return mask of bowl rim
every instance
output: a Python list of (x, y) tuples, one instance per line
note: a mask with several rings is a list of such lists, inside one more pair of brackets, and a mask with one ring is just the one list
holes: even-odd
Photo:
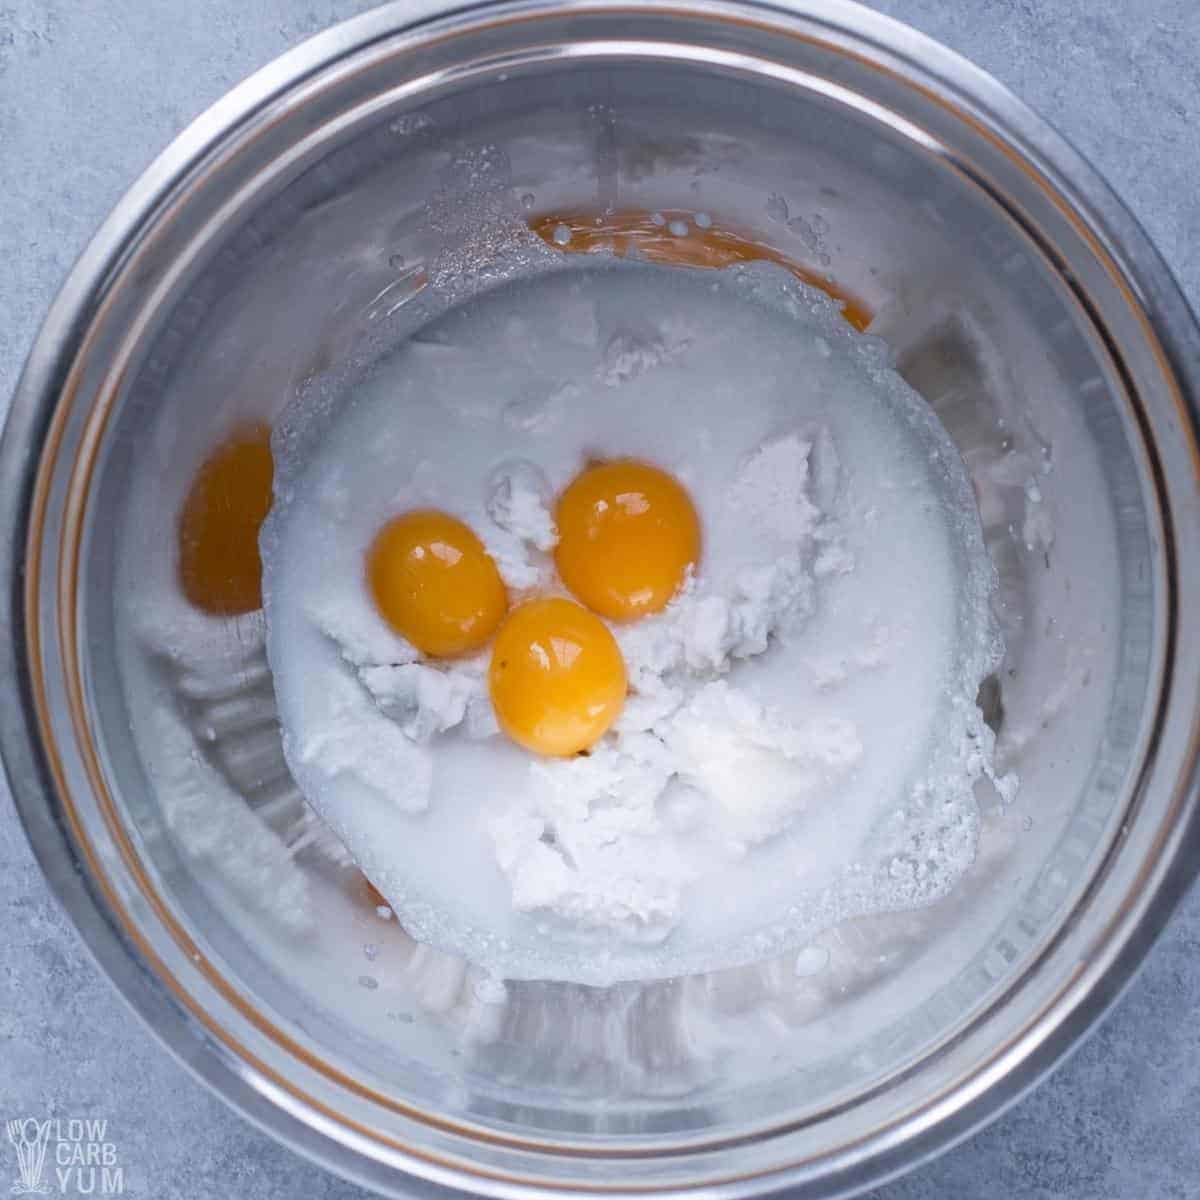
[[(8, 635), (0, 644), (0, 667), (16, 682), (22, 703), (0, 709), (0, 747), (17, 809), (42, 871), (101, 968), (148, 1027), (184, 1065), (259, 1127), (326, 1167), (372, 1188), (441, 1191), (473, 1184), (496, 1195), (523, 1197), (563, 1190), (551, 1184), (506, 1183), (412, 1154), (393, 1155), (407, 1173), (402, 1179), (360, 1139), (293, 1098), (284, 1103), (256, 1068), (213, 1039), (197, 1040), (194, 1020), (144, 962), (81, 853), (47, 753), (36, 711), (29, 596), (38, 572), (26, 570), (39, 470), (59, 398), (113, 271), (180, 178), (261, 111), (335, 63), (399, 32), (419, 36), (430, 24), (449, 19), (466, 23), (555, 12), (643, 12), (697, 16), (712, 21), (752, 18), (788, 34), (800, 21), (830, 30), (898, 66), (907, 85), (938, 87), (962, 106), (962, 115), (1002, 127), (1091, 228), (1105, 232), (1099, 249), (1119, 277), (1136, 282), (1136, 305), (1179, 388), (1178, 408), (1194, 447), (1200, 425), (1200, 330), (1166, 264), (1112, 191), (1076, 151), (1003, 87), (962, 58), (908, 27), (847, 0), (805, 0), (768, 4), (745, 0), (701, 4), (683, 0), (571, 0), (567, 5), (527, 0), (456, 7), (437, 0), (397, 0), (313, 37), (268, 65), (225, 96), (181, 133), (122, 198), (72, 270), (44, 321), (17, 386), (0, 445), (0, 502), (7, 522), (0, 552)], [(1200, 814), (1196, 791), (1199, 725), (1193, 710), (1192, 735), (1177, 786), (1174, 824), (1150, 865), (1145, 892), (1128, 903), (1040, 1024), (931, 1109), (856, 1151), (819, 1180), (805, 1162), (721, 1184), (724, 1194), (746, 1194), (793, 1185), (857, 1189), (877, 1184), (964, 1137), (1008, 1107), (1053, 1067), (1120, 994), (1200, 867)], [(654, 1189), (659, 1195), (695, 1192), (689, 1187)]]

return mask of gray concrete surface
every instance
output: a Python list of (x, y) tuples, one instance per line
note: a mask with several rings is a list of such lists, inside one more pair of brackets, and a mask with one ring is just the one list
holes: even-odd
[[(369, 7), (367, 0), (0, 0), (0, 404), (5, 406), (38, 323), (75, 256), (124, 188), (184, 124), (244, 75), (313, 31)], [(366, 1195), (277, 1146), (231, 1112), (180, 1069), (129, 1014), (91, 963), (46, 890), (5, 793), (0, 799), (0, 1120), (25, 1115), (102, 1117), (124, 1172), (125, 1194), (162, 1200), (250, 1197), (331, 1200)], [(987, 1131), (876, 1195), (877, 1200), (1012, 1198), (1019, 1200), (1165, 1200), (1200, 1196), (1200, 892), (1180, 910), (1136, 984), (1096, 1034), (1053, 1078)], [(1200, 305), (1200, 11), (1197, 0), (876, 0), (875, 6), (932, 34), (989, 70), (1059, 126), (1112, 181), (1170, 261), (1195, 305)], [(15, 1153), (0, 1135), (0, 1191), (17, 1179)]]

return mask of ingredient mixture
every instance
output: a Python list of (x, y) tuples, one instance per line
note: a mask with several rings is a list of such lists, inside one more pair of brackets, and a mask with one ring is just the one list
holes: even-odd
[(993, 579), (963, 463), (928, 407), (891, 369), (884, 344), (852, 330), (831, 300), (768, 263), (706, 272), (610, 262), (506, 284), (453, 310), (409, 339), (338, 405), (303, 400), (275, 434), (276, 502), (262, 539), (268, 646), (290, 768), (308, 797), (415, 937), (467, 955), (500, 975), (601, 983), (731, 965), (798, 945), (845, 916), (921, 905), (945, 893), (974, 857), (977, 818), (972, 789), (991, 769), (991, 739), (974, 699), (1000, 652), (988, 601)]

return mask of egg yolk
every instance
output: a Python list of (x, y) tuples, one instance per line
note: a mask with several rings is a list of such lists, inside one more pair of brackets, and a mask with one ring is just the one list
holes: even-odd
[(533, 752), (549, 756), (568, 756), (589, 748), (609, 729), (623, 708), (627, 685), (624, 661), (611, 631), (594, 615), (568, 599), (555, 597), (531, 600), (514, 609), (503, 624), (494, 643), (489, 674), (490, 695), (499, 724), (514, 741)]
[(474, 532), (466, 524), (443, 512), (422, 509), (391, 519), (376, 536), (367, 556), (367, 581), (379, 611), (392, 628), (425, 654), (434, 657), (455, 657), (481, 648), (493, 635), (507, 608), (507, 593), (495, 564)]
[(657, 467), (637, 461), (622, 460), (592, 465), (575, 478), (559, 499), (556, 516), (559, 541), (556, 550), (557, 571), (567, 587), (584, 605), (612, 620), (627, 621), (660, 611), (671, 601), (685, 581), (688, 569), (698, 562), (701, 543), (700, 522), (689, 495), (674, 477)]
[(238, 429), (214, 449), (198, 470), (182, 506), (178, 524), (180, 584), (188, 602), (202, 611), (219, 616), (235, 616), (261, 608), (261, 562), (257, 534), (271, 506), (273, 469), (267, 425), (256, 424)]

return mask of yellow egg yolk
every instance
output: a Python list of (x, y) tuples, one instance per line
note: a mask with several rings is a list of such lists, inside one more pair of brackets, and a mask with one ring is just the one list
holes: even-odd
[(392, 519), (378, 532), (367, 555), (367, 577), (373, 599), (388, 624), (424, 654), (434, 657), (456, 657), (479, 649), (492, 637), (507, 608), (507, 593), (496, 566), (475, 534), (466, 524), (443, 512), (420, 509)]
[(611, 726), (623, 708), (627, 685), (624, 660), (612, 633), (597, 617), (569, 599), (554, 597), (531, 600), (514, 609), (501, 627), (493, 647), (489, 676), (490, 697), (500, 726), (515, 742), (536, 753), (549, 756), (569, 756), (591, 747)]
[(259, 529), (271, 506), (273, 469), (267, 425), (253, 424), (237, 429), (213, 450), (196, 474), (181, 509), (178, 528), (180, 585), (189, 603), (204, 612), (220, 616), (235, 616), (261, 608), (261, 564), (258, 540)]
[(674, 598), (701, 554), (700, 522), (689, 495), (674, 477), (659, 468), (638, 461), (620, 460), (589, 466), (564, 490), (555, 514), (559, 538), (555, 554), (558, 573), (569, 590), (592, 610), (612, 620), (627, 621), (660, 611)]

